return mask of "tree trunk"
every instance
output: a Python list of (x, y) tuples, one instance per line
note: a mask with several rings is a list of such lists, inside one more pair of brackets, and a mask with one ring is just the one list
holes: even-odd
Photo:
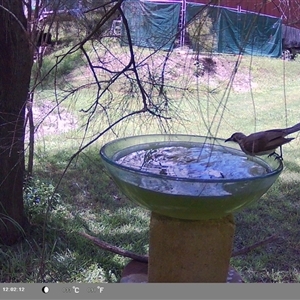
[(23, 197), (24, 165), (24, 140), (25, 132), (24, 123), (26, 103), (30, 81), (30, 77), (32, 64), (32, 56), (26, 30), (27, 25), (22, 6), (22, 0), (0, 0), (0, 243), (11, 245), (17, 241), (22, 235), (22, 229), (26, 221), (24, 214)]

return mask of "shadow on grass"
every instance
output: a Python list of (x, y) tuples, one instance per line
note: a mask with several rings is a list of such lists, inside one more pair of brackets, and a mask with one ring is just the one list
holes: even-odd
[[(45, 219), (45, 214), (44, 210), (36, 211), (30, 216), (31, 226), (25, 239), (17, 245), (10, 247), (0, 246), (0, 262), (2, 266), (0, 273), (0, 282), (119, 282), (122, 270), (129, 259), (98, 248), (77, 233), (84, 231), (106, 242), (143, 255), (148, 253), (148, 241), (149, 213), (134, 205), (121, 195), (115, 185), (105, 172), (101, 163), (98, 151), (90, 151), (81, 155), (66, 173), (57, 192), (61, 195), (61, 202), (50, 212), (43, 235), (43, 223)], [(51, 157), (48, 157), (47, 162), (39, 164), (35, 175), (42, 182), (57, 183), (67, 162), (68, 155), (64, 153), (57, 153)]]
[[(78, 234), (81, 230), (104, 241), (142, 255), (148, 254), (149, 222), (149, 213), (133, 204), (120, 194), (115, 185), (104, 170), (97, 150), (84, 153), (78, 159), (70, 168), (64, 177), (58, 191), (62, 197), (62, 202), (51, 213), (43, 236), (43, 223), (31, 221), (32, 225), (24, 241), (12, 247), (0, 247), (0, 262), (1, 266), (0, 275), (1, 282), (119, 282), (122, 270), (128, 259), (101, 249), (97, 247)], [(232, 258), (231, 263), (240, 273), (246, 282), (300, 282), (300, 235), (299, 231), (300, 219), (300, 166), (288, 160), (284, 162), (285, 168), (280, 177), (267, 193), (255, 204), (235, 214), (236, 230), (234, 245), (234, 251), (243, 248), (265, 239), (277, 233), (279, 238), (244, 255)], [(68, 153), (57, 153), (38, 165), (36, 175), (40, 180), (54, 183), (58, 182), (68, 158)], [(44, 260), (40, 259), (44, 250)]]
[(255, 204), (240, 212), (235, 214), (236, 232), (234, 246), (236, 250), (250, 245), (264, 239), (274, 234), (278, 235), (278, 239), (268, 244), (258, 248), (246, 255), (240, 256), (232, 259), (232, 265), (238, 269), (247, 282), (300, 282), (300, 233), (299, 229), (300, 221), (300, 166), (290, 161), (284, 161), (285, 168), (279, 178), (265, 195)]

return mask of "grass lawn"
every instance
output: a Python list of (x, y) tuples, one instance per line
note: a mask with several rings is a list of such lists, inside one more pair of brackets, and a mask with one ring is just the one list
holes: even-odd
[[(88, 69), (80, 62), (76, 68), (68, 66), (65, 80), (60, 80), (61, 87), (54, 92), (49, 82), (36, 96), (37, 121), (42, 122), (36, 134), (35, 163), (35, 173), (33, 181), (25, 192), (26, 211), (32, 225), (23, 241), (11, 247), (0, 246), (0, 282), (117, 282), (128, 259), (97, 248), (78, 234), (84, 231), (114, 245), (141, 254), (148, 254), (149, 212), (132, 204), (118, 190), (103, 168), (99, 155), (99, 148), (107, 142), (118, 137), (138, 134), (166, 132), (216, 136), (226, 138), (236, 131), (242, 131), (246, 134), (261, 130), (290, 126), (299, 122), (299, 79), (300, 72), (299, 61), (285, 62), (281, 60), (261, 57), (214, 56), (213, 70), (204, 70), (204, 74), (198, 76), (194, 65), (195, 57), (174, 51), (167, 61), (161, 52), (149, 57), (149, 50), (135, 49), (139, 71), (154, 112), (165, 114), (169, 119), (158, 118), (148, 113), (135, 115), (116, 125), (72, 161), (66, 173), (62, 175), (73, 153), (119, 118), (141, 107), (140, 93), (136, 86), (129, 84), (130, 72), (110, 85), (110, 89), (99, 98), (101, 105), (93, 106), (98, 91), (94, 86)], [(246, 282), (300, 282), (300, 234), (298, 229), (300, 224), (300, 177), (299, 136), (296, 132), (294, 141), (284, 147), (284, 170), (277, 181), (261, 200), (235, 215), (236, 231), (234, 242), (234, 251), (263, 240), (274, 234), (278, 235), (277, 239), (244, 255), (233, 257), (230, 264), (238, 270)], [(120, 55), (120, 66), (127, 59), (126, 52), (112, 45), (105, 57), (109, 66), (109, 55)], [(155, 89), (162, 81), (161, 72), (164, 67), (165, 72), (164, 83), (166, 87), (164, 97)], [(48, 202), (56, 185), (61, 180), (55, 199), (47, 214)], [(58, 101), (61, 105), (48, 116), (47, 113)], [(84, 88), (68, 93), (73, 88), (84, 84)], [(106, 79), (111, 75), (99, 73), (99, 78)], [(240, 62), (237, 72), (233, 71), (238, 60)], [(149, 75), (145, 70), (151, 70), (151, 83)]]

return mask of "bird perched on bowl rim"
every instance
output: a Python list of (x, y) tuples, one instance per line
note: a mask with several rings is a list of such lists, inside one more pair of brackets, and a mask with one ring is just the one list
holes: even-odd
[[(282, 129), (274, 129), (253, 133), (247, 136), (240, 132), (233, 133), (231, 137), (225, 140), (226, 143), (230, 141), (238, 143), (242, 151), (246, 154), (252, 156), (269, 154), (269, 156), (276, 155), (276, 157), (282, 159), (282, 145), (288, 143), (295, 138), (286, 138), (286, 136), (290, 134), (295, 132), (300, 131), (300, 122), (294, 126)], [(280, 147), (280, 156), (275, 152), (278, 147)]]

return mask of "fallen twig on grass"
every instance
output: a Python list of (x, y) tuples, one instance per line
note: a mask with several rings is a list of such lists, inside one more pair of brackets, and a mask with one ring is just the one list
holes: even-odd
[(255, 243), (249, 246), (236, 251), (232, 253), (231, 257), (235, 257), (241, 255), (246, 254), (251, 251), (255, 249), (256, 248), (274, 241), (274, 240), (278, 239), (278, 235), (276, 234), (273, 235), (261, 241)]
[[(132, 252), (113, 245), (103, 241), (84, 232), (80, 232), (79, 234), (84, 237), (91, 241), (97, 246), (104, 250), (106, 250), (122, 256), (127, 257), (140, 262), (144, 262), (148, 263), (148, 257), (149, 256), (136, 254)], [(241, 255), (246, 254), (254, 249), (278, 239), (278, 235), (275, 234), (261, 241), (255, 243), (249, 246), (236, 251), (232, 253), (231, 257), (235, 257)]]
[(113, 245), (103, 241), (84, 232), (80, 232), (79, 234), (84, 237), (91, 241), (97, 246), (104, 250), (106, 250), (122, 256), (126, 257), (142, 262), (148, 262), (148, 256), (140, 255), (136, 254), (132, 252)]

